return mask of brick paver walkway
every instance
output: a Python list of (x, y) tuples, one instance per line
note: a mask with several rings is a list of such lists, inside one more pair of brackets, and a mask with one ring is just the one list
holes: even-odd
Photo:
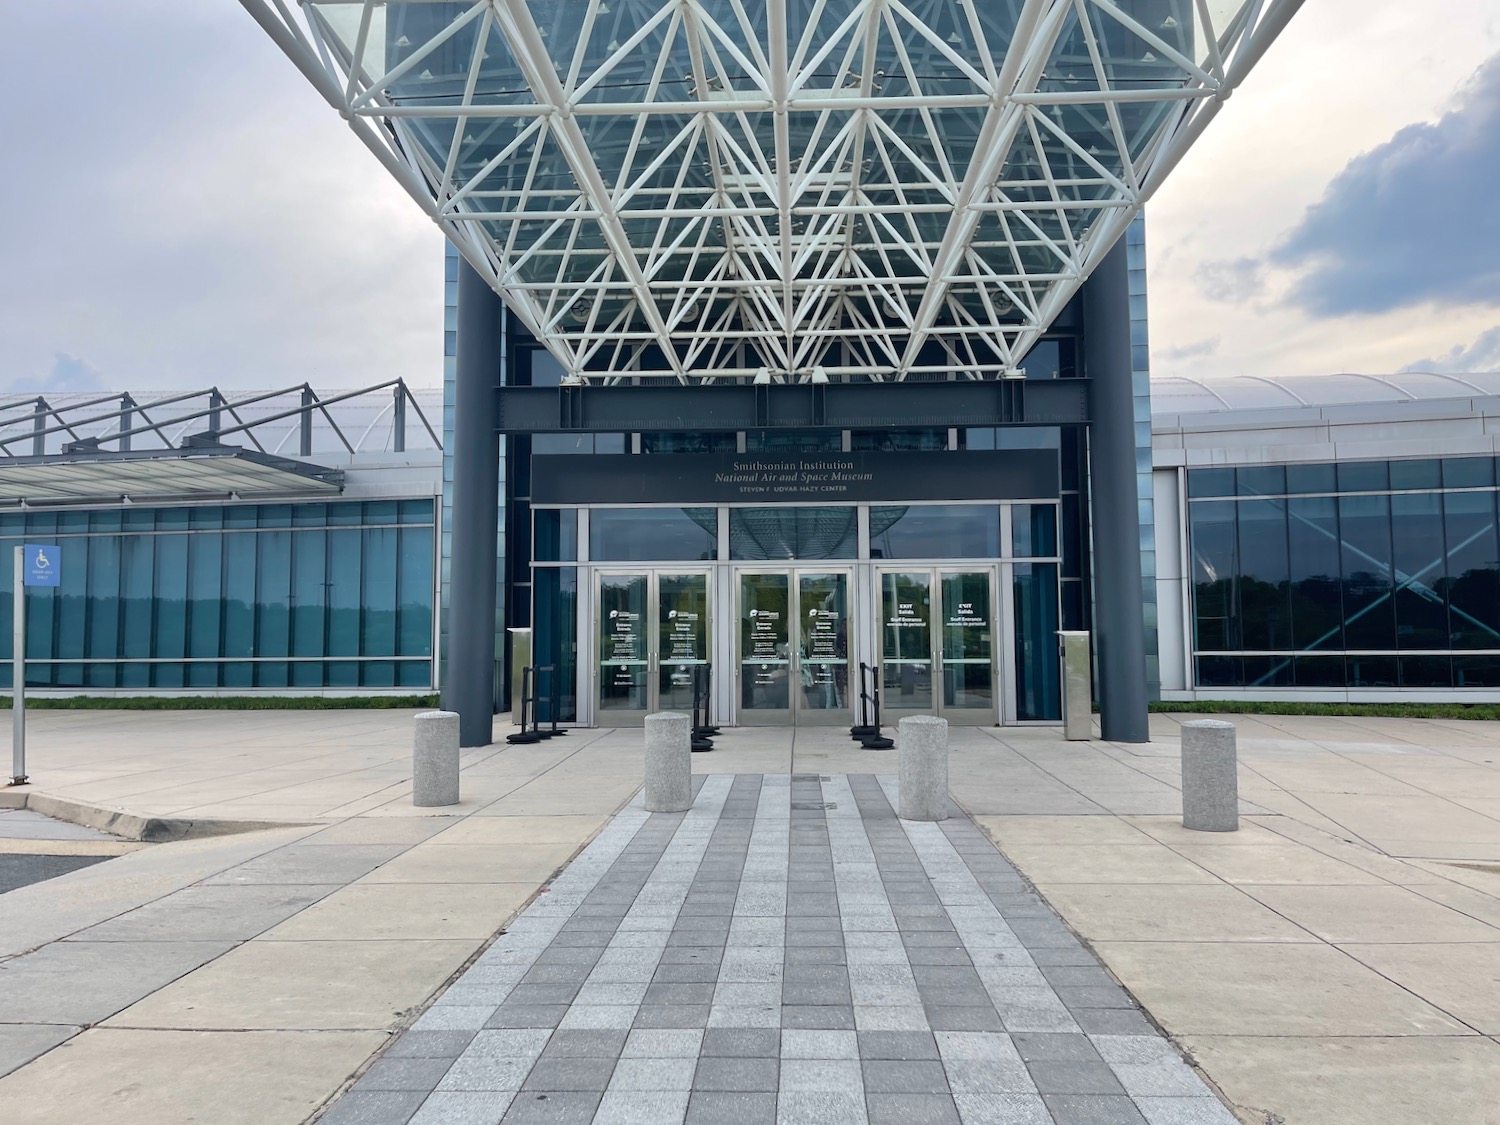
[(323, 1118), (323, 1125), (525, 1125), (532, 1123), (874, 1125), (1234, 1125), (1234, 1118), (978, 829), (961, 814), (940, 824), (903, 823), (893, 813), (894, 780), (870, 775), (715, 775), (700, 779), (693, 810), (683, 815), (645, 814), (636, 799)]

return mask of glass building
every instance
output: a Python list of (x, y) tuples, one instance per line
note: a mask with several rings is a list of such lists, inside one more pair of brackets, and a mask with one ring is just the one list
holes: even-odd
[(1414, 374), (1378, 378), (1346, 375), (1311, 379), (1166, 381), (1157, 386), (1156, 499), (1181, 529), (1180, 554), (1171, 577), (1158, 573), (1158, 595), (1178, 624), (1164, 686), (1167, 695), (1366, 698), (1500, 698), (1500, 540), (1497, 535), (1496, 417), (1500, 417), (1500, 376)]
[[(412, 392), (400, 382), (363, 391), (316, 393), (306, 386), (225, 396), (215, 391), (153, 396), (75, 394), (0, 403), (0, 603), (11, 613), (13, 549), (23, 544), (45, 545), (61, 584), (27, 589), (26, 682), (35, 689), (73, 694), (244, 694), (427, 694), (438, 686), (436, 614), (441, 453), (434, 392)], [(0, 681), (11, 686), (10, 630), (0, 640)]]

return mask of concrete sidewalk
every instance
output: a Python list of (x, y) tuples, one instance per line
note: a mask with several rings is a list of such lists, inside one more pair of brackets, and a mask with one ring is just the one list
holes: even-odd
[[(641, 772), (640, 732), (579, 731), (543, 746), (465, 752), (464, 804), (451, 810), (413, 810), (409, 785), (410, 712), (39, 712), (31, 718), (36, 790), (139, 815), (291, 821), (289, 828), (140, 848), (107, 863), (0, 896), (0, 1074), (0, 1101), (17, 1121), (301, 1123), (363, 1067), (634, 794)], [(1067, 744), (1048, 729), (954, 729), (953, 792), (1149, 1010), (1201, 1063), (1249, 1122), (1455, 1122), (1496, 1125), (1500, 991), (1500, 732), (1495, 724), (1392, 720), (1235, 718), (1241, 732), (1242, 792), (1254, 814), (1236, 837), (1202, 837), (1173, 827), (1178, 807), (1175, 719), (1154, 715), (1151, 745)], [(733, 729), (693, 767), (712, 774), (850, 775), (895, 772), (894, 756), (859, 751), (837, 730)]]

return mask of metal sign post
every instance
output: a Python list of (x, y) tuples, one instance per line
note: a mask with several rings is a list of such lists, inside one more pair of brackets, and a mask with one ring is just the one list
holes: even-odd
[(13, 570), (13, 687), (13, 764), (11, 786), (27, 785), (25, 734), (25, 677), (26, 617), (25, 588), (31, 586), (58, 587), (60, 582), (59, 549), (54, 545), (26, 545), (14, 547)]

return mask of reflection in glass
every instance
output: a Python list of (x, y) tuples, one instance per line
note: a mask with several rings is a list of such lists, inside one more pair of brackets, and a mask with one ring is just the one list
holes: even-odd
[(544, 679), (538, 692), (537, 720), (544, 724), (551, 723), (554, 708), (558, 721), (569, 722), (577, 720), (577, 656), (578, 568), (574, 567), (538, 568), (534, 573), (535, 610), (533, 617), (534, 644), (533, 655), (536, 666), (552, 666), (555, 670)]
[(871, 557), (892, 559), (913, 558), (941, 559), (948, 558), (994, 558), (999, 556), (999, 507), (991, 505), (872, 506), (870, 517)]
[(933, 708), (931, 612), (931, 576), (926, 573), (906, 573), (886, 572), (881, 574), (881, 633), (882, 705), (893, 709), (929, 711)]
[(990, 709), (994, 706), (992, 664), (993, 625), (991, 619), (990, 576), (988, 572), (945, 574), (941, 576), (942, 608), (943, 709)]
[(1018, 564), (1014, 568), (1015, 667), (1017, 718), (1021, 720), (1054, 720), (1060, 718), (1060, 673), (1057, 642), (1057, 568), (1055, 564)]
[(533, 509), (534, 525), (534, 561), (577, 561), (577, 534), (578, 514), (576, 509)]
[(848, 708), (848, 639), (847, 576), (843, 574), (805, 574), (798, 575), (798, 619), (801, 693), (799, 706), (808, 710), (839, 710)]
[(741, 706), (748, 710), (788, 710), (790, 706), (789, 683), (789, 578), (785, 573), (777, 574), (741, 574), (740, 579), (740, 652)]
[(637, 562), (642, 561), (709, 561), (717, 558), (717, 511), (713, 508), (595, 508), (590, 511), (589, 526), (590, 558), (595, 561)]
[(852, 507), (760, 507), (730, 509), (730, 559), (748, 561), (854, 559), (858, 554), (857, 510)]
[(1013, 555), (1018, 558), (1049, 558), (1057, 556), (1057, 506), (1050, 504), (1014, 505), (1012, 511), (1012, 537)]
[(647, 707), (647, 576), (643, 574), (629, 575), (603, 575), (600, 579), (599, 624), (599, 706), (601, 711), (645, 711)]
[(702, 574), (673, 575), (658, 575), (658, 636), (659, 654), (657, 707), (664, 710), (692, 711), (695, 669), (708, 661), (708, 631), (709, 619), (707, 577)]

